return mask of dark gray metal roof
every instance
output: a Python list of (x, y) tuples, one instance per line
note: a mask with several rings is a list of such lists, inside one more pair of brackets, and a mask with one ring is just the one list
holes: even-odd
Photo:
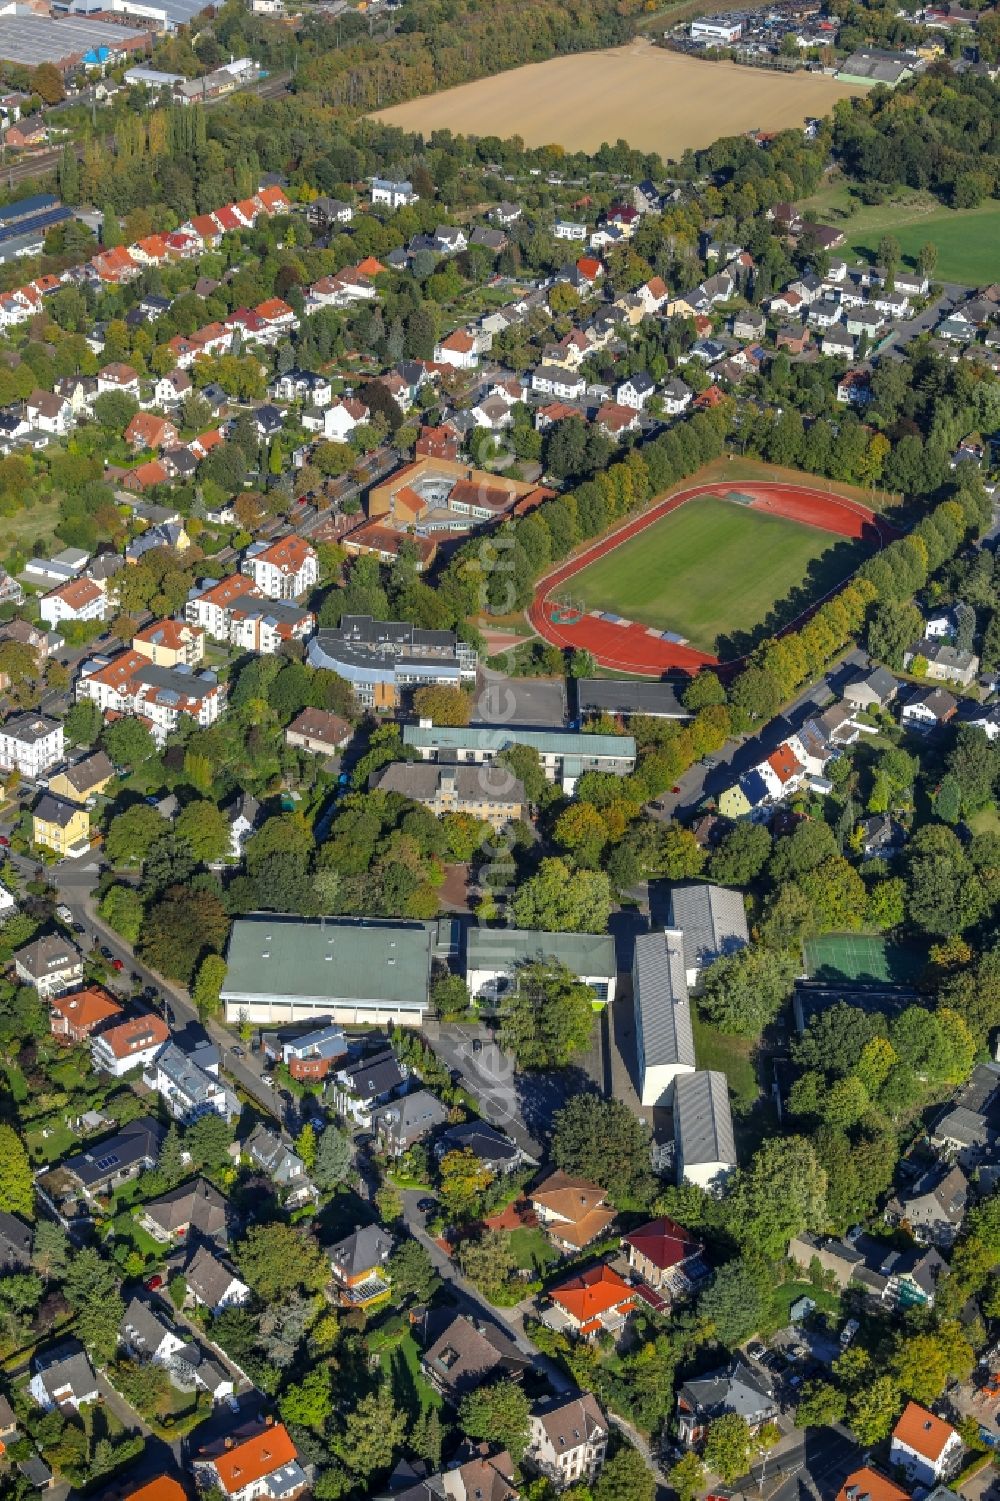
[(674, 1084), (674, 1114), (675, 1132), (685, 1165), (720, 1163), (735, 1167), (737, 1159), (727, 1080), (725, 1074), (715, 1071), (699, 1071), (677, 1077)]
[(695, 1068), (696, 1061), (688, 991), (685, 977), (684, 936), (678, 928), (638, 935), (635, 943), (634, 990), (637, 1023), (642, 1035), (642, 1055), (647, 1066), (680, 1064)]
[(687, 969), (703, 968), (718, 958), (732, 954), (747, 945), (749, 937), (743, 899), (739, 891), (704, 883), (692, 883), (672, 887), (670, 899), (669, 926), (683, 930), (685, 961)]

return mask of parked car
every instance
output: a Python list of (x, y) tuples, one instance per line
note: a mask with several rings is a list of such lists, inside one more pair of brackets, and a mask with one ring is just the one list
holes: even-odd
[(55, 907), (55, 915), (61, 921), (67, 924), (72, 924), (72, 912), (68, 905), (61, 903)]

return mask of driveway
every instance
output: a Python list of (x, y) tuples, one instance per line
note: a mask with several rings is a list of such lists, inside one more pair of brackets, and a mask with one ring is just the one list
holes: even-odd
[(906, 352), (907, 344), (921, 335), (928, 333), (940, 322), (954, 310), (955, 306), (966, 298), (974, 289), (955, 283), (943, 283), (941, 294), (920, 313), (913, 318), (904, 321), (897, 325), (887, 339), (880, 352), (882, 356), (890, 354), (901, 358)]

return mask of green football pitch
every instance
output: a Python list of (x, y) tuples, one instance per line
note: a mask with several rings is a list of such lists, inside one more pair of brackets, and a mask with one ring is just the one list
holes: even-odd
[(572, 578), (567, 592), (587, 610), (609, 611), (638, 623), (678, 633), (699, 649), (716, 655), (719, 635), (749, 631), (763, 624), (773, 607), (803, 585), (811, 566), (815, 564), (800, 609), (844, 580), (861, 561), (856, 545), (822, 531), (710, 496), (701, 496), (685, 503)]

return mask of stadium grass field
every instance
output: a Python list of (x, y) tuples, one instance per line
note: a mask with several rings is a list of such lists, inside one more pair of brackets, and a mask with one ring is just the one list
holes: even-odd
[[(780, 517), (769, 516), (711, 496), (702, 496), (684, 505), (589, 566), (567, 583), (565, 592), (589, 610), (610, 611), (645, 625), (680, 633), (696, 648), (715, 655), (719, 635), (751, 630), (765, 620), (772, 608), (803, 584), (811, 564), (817, 564), (809, 583), (817, 598), (858, 566), (855, 553), (847, 563), (845, 541), (821, 530)], [(819, 561), (837, 552), (837, 560), (829, 570)]]

